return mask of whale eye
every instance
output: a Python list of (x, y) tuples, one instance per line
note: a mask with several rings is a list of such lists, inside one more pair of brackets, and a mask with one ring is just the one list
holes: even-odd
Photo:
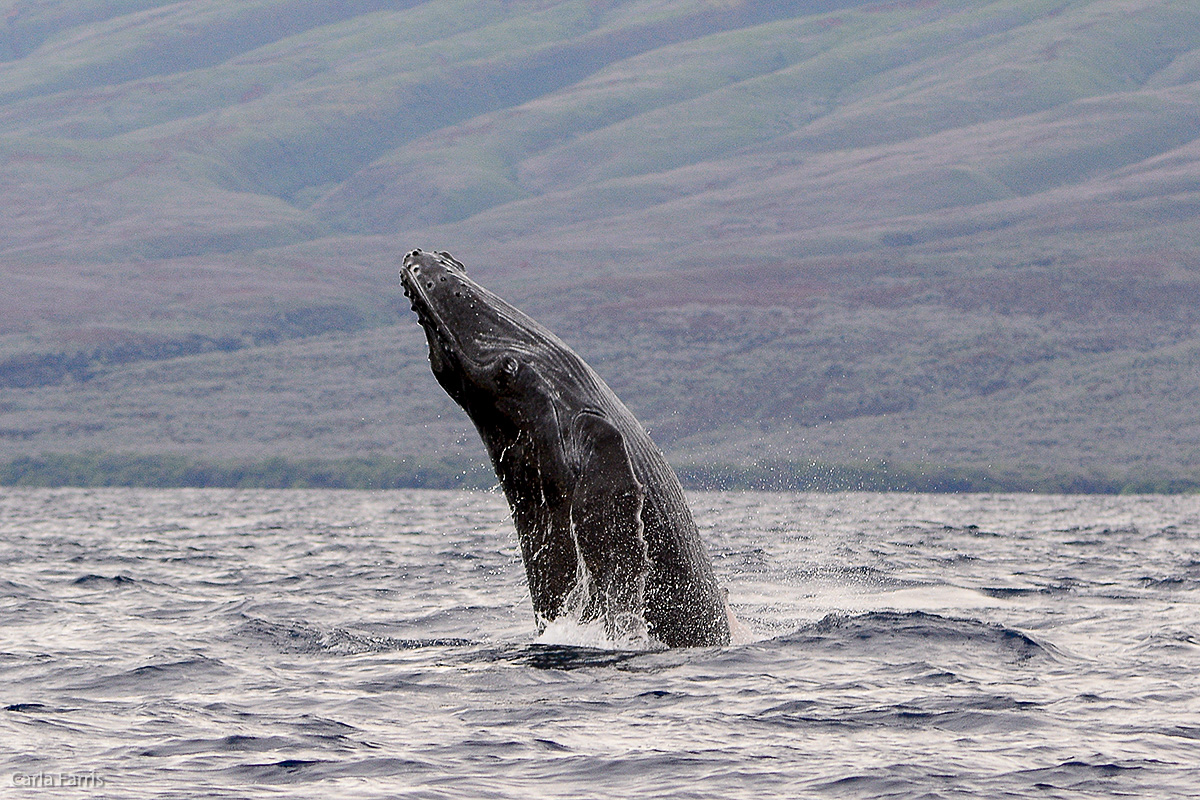
[(505, 356), (502, 361), (500, 367), (503, 374), (509, 377), (515, 376), (519, 370), (519, 362), (511, 356)]

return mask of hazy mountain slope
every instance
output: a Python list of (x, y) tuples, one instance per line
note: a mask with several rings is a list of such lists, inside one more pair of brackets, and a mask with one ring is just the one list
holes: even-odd
[[(740, 309), (692, 306), (675, 311), (635, 312), (614, 307), (589, 318), (550, 320), (620, 393), (677, 461), (690, 464), (853, 463), (870, 460), (967, 466), (1020, 477), (1016, 485), (1037, 485), (1039, 471), (1055, 476), (1098, 475), (1109, 481), (1194, 478), (1200, 471), (1200, 422), (1195, 415), (1198, 342), (1176, 344), (1169, 324), (1149, 330), (1132, 319), (1052, 324), (1033, 316), (966, 318), (935, 307), (878, 308)], [(446, 398), (415, 354), (424, 348), (417, 326), (405, 324), (363, 332), (115, 368), (89, 381), (7, 390), (0, 411), (0, 435), (11, 452), (127, 451), (137, 441), (141, 452), (183, 454), (197, 459), (240, 460), (355, 456), (445, 459), (463, 465), (482, 459), (482, 448), (467, 418)]]
[(0, 4), (0, 275), (0, 455), (85, 449), (285, 456), (443, 452), (478, 459), (469, 430), (434, 385), (394, 277), (399, 256), (414, 245), (455, 251), (481, 279), (549, 321), (584, 350), (678, 459), (889, 460), (1018, 469), (1139, 475), (1200, 474), (1194, 419), (1200, 375), (1193, 367), (1200, 286), (1200, 8), (1172, 0), (948, 0), (713, 3), (699, 0), (541, 2), (250, 0), (15, 2)]

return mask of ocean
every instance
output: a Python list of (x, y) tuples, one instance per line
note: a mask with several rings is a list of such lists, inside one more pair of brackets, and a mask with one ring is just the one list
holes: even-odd
[(1200, 797), (1200, 497), (749, 493), (693, 493), (688, 497), (742, 630), (731, 647), (634, 651), (611, 649), (596, 630), (562, 621), (538, 637), (506, 502), (495, 492), (416, 491), (51, 489), (0, 490), (0, 779), (5, 796), (216, 798), (970, 798)]

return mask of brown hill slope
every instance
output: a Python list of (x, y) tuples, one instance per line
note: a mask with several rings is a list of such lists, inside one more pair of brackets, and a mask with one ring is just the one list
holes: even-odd
[(894, 3), (522, 2), (86, 2), (0, 3), (0, 196), (9, 212), (0, 217), (0, 455), (91, 449), (229, 457), (447, 453), (478, 459), (470, 433), (422, 370), (423, 354), (394, 282), (397, 256), (414, 245), (454, 250), (482, 279), (550, 321), (592, 358), (676, 458), (706, 462), (889, 460), (1061, 474), (1200, 476), (1195, 414), (1200, 374), (1194, 367), (1200, 266), (1200, 15), (1190, 3), (1143, 0), (918, 0)]

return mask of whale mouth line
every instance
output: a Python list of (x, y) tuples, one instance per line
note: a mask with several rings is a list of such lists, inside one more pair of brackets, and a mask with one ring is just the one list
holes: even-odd
[(412, 264), (407, 257), (400, 273), (401, 282), (405, 296), (410, 300), (410, 307), (417, 315), (419, 324), (427, 331), (432, 332), (443, 350), (452, 354), (455, 358), (476, 366), (483, 363), (469, 356), (462, 346), (457, 336), (443, 318), (421, 285), (420, 277), (420, 266)]

